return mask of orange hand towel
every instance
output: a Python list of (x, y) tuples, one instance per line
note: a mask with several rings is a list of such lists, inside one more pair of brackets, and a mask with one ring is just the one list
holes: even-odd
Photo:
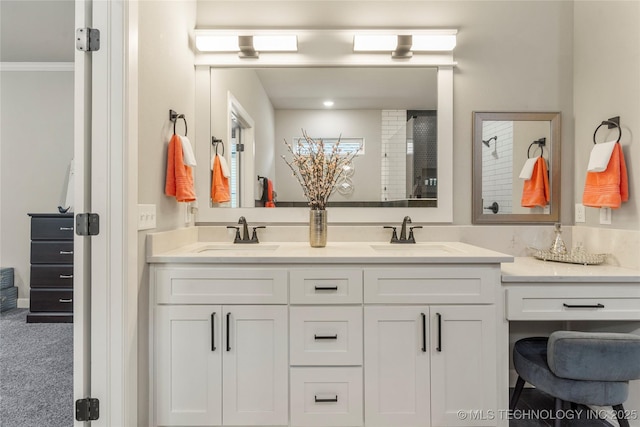
[(538, 206), (544, 207), (548, 204), (550, 199), (549, 194), (549, 185), (546, 161), (543, 157), (539, 157), (534, 166), (532, 174), (530, 179), (524, 182), (521, 204), (524, 207), (530, 208)]
[(212, 172), (211, 194), (211, 198), (213, 202), (218, 203), (222, 203), (227, 202), (231, 200), (230, 196), (229, 185), (229, 179), (225, 177), (222, 171), (221, 163), (218, 155), (216, 155), (214, 159), (213, 171)]
[(266, 178), (267, 186), (267, 190), (266, 188), (267, 194), (267, 199), (265, 203), (265, 207), (276, 207), (276, 206), (273, 200), (273, 185), (271, 180), (267, 179)]
[(165, 185), (165, 194), (168, 196), (174, 196), (178, 202), (191, 202), (196, 200), (193, 177), (191, 167), (184, 164), (181, 138), (175, 133), (169, 143), (167, 161), (167, 169)]
[(629, 196), (627, 170), (622, 149), (619, 143), (616, 143), (607, 167), (603, 172), (587, 172), (586, 181), (582, 201), (583, 205), (593, 207), (607, 207), (615, 209), (619, 208), (622, 201), (627, 201)]

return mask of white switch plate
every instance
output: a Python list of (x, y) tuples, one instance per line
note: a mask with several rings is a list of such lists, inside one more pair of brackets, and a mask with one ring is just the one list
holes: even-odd
[(576, 204), (575, 205), (575, 222), (578, 223), (582, 223), (586, 222), (586, 213), (585, 206), (579, 203), (578, 203)]
[(138, 204), (138, 230), (143, 230), (152, 229), (156, 228), (156, 204)]
[(600, 224), (612, 224), (611, 220), (612, 216), (611, 208), (605, 207), (604, 207), (600, 209)]

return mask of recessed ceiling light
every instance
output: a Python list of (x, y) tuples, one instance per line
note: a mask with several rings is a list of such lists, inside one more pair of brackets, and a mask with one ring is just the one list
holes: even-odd
[(326, 107), (332, 107), (334, 104), (334, 102), (330, 100), (326, 100), (328, 101), (324, 101), (323, 104)]

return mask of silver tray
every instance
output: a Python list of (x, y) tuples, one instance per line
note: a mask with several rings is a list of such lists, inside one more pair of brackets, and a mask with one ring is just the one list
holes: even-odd
[(583, 251), (573, 251), (569, 253), (555, 253), (549, 250), (533, 249), (532, 247), (533, 256), (538, 259), (542, 260), (575, 264), (590, 265), (595, 265), (602, 264), (610, 254), (590, 254)]

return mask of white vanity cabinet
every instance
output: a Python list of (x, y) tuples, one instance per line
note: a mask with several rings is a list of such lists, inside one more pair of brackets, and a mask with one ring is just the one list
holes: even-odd
[(506, 375), (497, 369), (506, 358), (499, 347), (503, 330), (499, 264), (495, 261), (480, 263), (379, 262), (363, 258), (362, 262), (334, 262), (317, 258), (305, 263), (273, 258), (269, 262), (199, 263), (158, 263), (151, 266), (152, 393), (151, 414), (153, 426), (193, 426), (392, 427), (498, 426), (500, 419), (484, 417), (506, 407), (507, 386)]

